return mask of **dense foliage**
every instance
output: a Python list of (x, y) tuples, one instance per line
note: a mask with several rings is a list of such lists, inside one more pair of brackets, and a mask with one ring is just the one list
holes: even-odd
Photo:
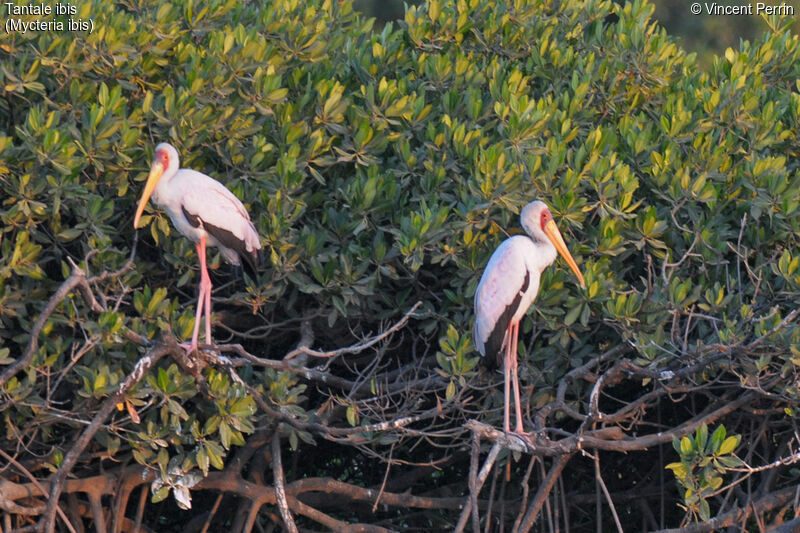
[[(288, 509), (303, 527), (452, 530), (472, 489), (482, 522), (531, 528), (546, 500), (549, 519), (571, 523), (571, 531), (593, 530), (598, 521), (655, 529), (709, 519), (783, 521), (798, 481), (795, 460), (800, 350), (795, 308), (800, 297), (800, 139), (800, 43), (785, 21), (773, 18), (762, 40), (729, 50), (705, 71), (651, 20), (647, 2), (436, 0), (406, 10), (404, 21), (376, 31), (345, 2), (280, 0), (261, 5), (233, 0), (169, 3), (135, 0), (115, 4), (97, 0), (81, 4), (75, 18), (94, 20), (93, 32), (0, 33), (0, 340), (4, 468), (0, 481), (0, 507), (17, 528), (38, 519), (53, 485), (74, 527), (110, 520), (118, 532), (141, 522), (152, 531), (261, 528), (288, 520), (279, 498), (284, 483)], [(587, 281), (583, 291), (561, 261), (545, 271), (535, 308), (521, 325), (520, 367), (532, 441), (522, 445), (540, 464), (504, 449), (482, 492), (470, 467), (475, 420), (498, 427), (502, 422), (502, 375), (480, 371), (470, 339), (473, 291), (489, 255), (507, 234), (519, 232), (518, 211), (535, 197), (547, 201)], [(263, 240), (263, 263), (255, 279), (244, 278), (211, 251), (217, 350), (194, 362), (173, 344), (191, 334), (198, 271), (193, 245), (174, 231), (166, 214), (150, 206), (138, 236), (132, 226), (133, 211), (156, 143), (175, 144), (185, 167), (201, 170), (222, 181), (244, 201)], [(309, 356), (309, 347), (341, 353), (325, 358)], [(396, 322), (419, 301), (410, 322)], [(362, 344), (395, 323), (390, 335)], [(151, 368), (134, 365), (157, 353)]]

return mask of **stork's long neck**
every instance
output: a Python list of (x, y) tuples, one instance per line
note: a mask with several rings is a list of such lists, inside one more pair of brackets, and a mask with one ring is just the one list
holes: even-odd
[(162, 206), (166, 202), (169, 195), (169, 189), (171, 181), (178, 171), (177, 165), (170, 165), (164, 172), (153, 191), (152, 200), (157, 204)]
[(558, 254), (556, 249), (543, 232), (539, 231), (528, 231), (529, 228), (525, 228), (529, 238), (533, 242), (535, 253), (533, 253), (527, 258), (529, 267), (534, 268), (540, 273), (554, 262)]

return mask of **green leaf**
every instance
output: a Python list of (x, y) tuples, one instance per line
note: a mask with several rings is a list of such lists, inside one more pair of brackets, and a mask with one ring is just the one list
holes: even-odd
[(739, 441), (739, 436), (730, 436), (724, 440), (720, 447), (719, 452), (720, 455), (726, 455), (731, 453), (735, 450), (738, 445)]
[(170, 490), (170, 486), (164, 486), (158, 490), (153, 493), (151, 500), (152, 503), (158, 503), (166, 499), (169, 494)]
[(674, 462), (666, 465), (665, 469), (669, 469), (673, 471), (674, 475), (679, 479), (684, 479), (687, 475), (687, 471), (686, 467), (683, 463), (679, 462)]
[(209, 457), (205, 450), (204, 446), (199, 446), (196, 455), (196, 461), (198, 466), (205, 476), (208, 474), (209, 466)]
[(701, 520), (706, 521), (710, 519), (710, 510), (708, 502), (704, 499), (701, 499), (698, 504), (698, 513)]
[(228, 423), (223, 420), (220, 422), (219, 429), (219, 433), (222, 445), (225, 450), (230, 449), (231, 442), (232, 436), (232, 431)]
[(96, 377), (94, 381), (93, 388), (93, 392), (98, 395), (106, 385), (108, 381), (108, 377), (106, 373), (101, 371)]
[(170, 383), (170, 379), (167, 373), (163, 368), (158, 368), (158, 375), (157, 382), (158, 386), (161, 391), (167, 391)]
[(237, 400), (232, 403), (230, 409), (230, 414), (237, 417), (244, 418), (251, 416), (256, 412), (255, 402), (252, 397), (248, 396)]
[(441, 12), (441, 7), (438, 0), (430, 0), (428, 4), (428, 9), (429, 17), (432, 22), (436, 22)]
[(233, 46), (234, 42), (234, 37), (233, 33), (228, 33), (225, 38), (224, 41), (223, 52), (224, 54), (228, 54)]
[(203, 427), (203, 435), (210, 435), (218, 431), (219, 428), (222, 421), (222, 418), (218, 415), (214, 415), (207, 419)]
[(735, 456), (724, 456), (717, 459), (720, 463), (726, 467), (731, 468), (740, 468), (746, 465), (742, 460)]
[(146, 91), (144, 99), (142, 103), (142, 110), (146, 115), (150, 112), (152, 105), (153, 97), (153, 93), (150, 91)]
[(108, 104), (109, 94), (108, 88), (105, 82), (101, 82), (98, 94), (98, 103), (104, 107)]
[(712, 453), (718, 454), (722, 444), (725, 439), (726, 435), (726, 431), (724, 425), (720, 425), (714, 432), (711, 439), (712, 445)]
[(729, 63), (733, 63), (735, 59), (736, 55), (733, 49), (729, 47), (725, 49), (724, 55), (726, 59)]
[(448, 401), (453, 399), (454, 398), (456, 393), (456, 389), (455, 382), (451, 380), (448, 384), (447, 388), (446, 389), (446, 398)]
[(224, 451), (217, 443), (213, 442), (207, 442), (206, 447), (206, 451), (208, 455), (211, 465), (218, 470), (222, 470), (224, 467), (223, 459), (224, 455)]
[(346, 415), (347, 420), (351, 427), (355, 427), (357, 424), (357, 411), (354, 405), (347, 406)]
[(696, 439), (698, 450), (702, 451), (705, 450), (708, 439), (708, 426), (704, 423), (697, 429), (696, 434)]
[(564, 325), (569, 326), (573, 324), (577, 319), (582, 309), (582, 305), (576, 305), (569, 310), (564, 318)]
[(693, 451), (693, 444), (690, 438), (685, 436), (681, 439), (680, 444), (680, 451), (682, 455), (687, 455)]
[(56, 235), (57, 239), (63, 242), (69, 242), (80, 236), (84, 233), (84, 229), (78, 228), (71, 228), (63, 230)]
[(677, 437), (673, 436), (672, 439), (672, 444), (675, 451), (679, 454), (681, 453), (681, 442)]

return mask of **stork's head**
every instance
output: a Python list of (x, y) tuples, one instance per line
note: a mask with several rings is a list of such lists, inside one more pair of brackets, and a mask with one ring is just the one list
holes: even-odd
[(171, 145), (167, 143), (160, 143), (155, 150), (154, 156), (149, 175), (145, 185), (145, 188), (137, 208), (134, 220), (134, 228), (137, 227), (145, 206), (157, 185), (162, 178), (170, 179), (178, 170), (179, 166), (179, 158), (177, 150)]
[(554, 221), (547, 205), (543, 202), (537, 200), (526, 205), (521, 212), (521, 223), (526, 232), (536, 241), (545, 243), (549, 241), (560, 255), (564, 258), (578, 279), (581, 287), (585, 287), (584, 279), (577, 265), (567, 247), (559, 230)]

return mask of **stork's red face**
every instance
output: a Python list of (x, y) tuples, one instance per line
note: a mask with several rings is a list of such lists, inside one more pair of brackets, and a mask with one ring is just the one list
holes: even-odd
[(158, 150), (154, 156), (154, 160), (159, 162), (164, 169), (169, 168), (169, 155), (166, 150)]
[(547, 223), (553, 219), (549, 209), (545, 207), (542, 210), (540, 216), (540, 226), (543, 232), (545, 231), (545, 227)]
[(142, 196), (138, 205), (134, 220), (134, 228), (137, 228), (140, 219), (143, 212), (144, 208), (152, 193), (167, 168), (169, 168), (169, 153), (164, 149), (155, 151), (154, 158), (146, 184)]

